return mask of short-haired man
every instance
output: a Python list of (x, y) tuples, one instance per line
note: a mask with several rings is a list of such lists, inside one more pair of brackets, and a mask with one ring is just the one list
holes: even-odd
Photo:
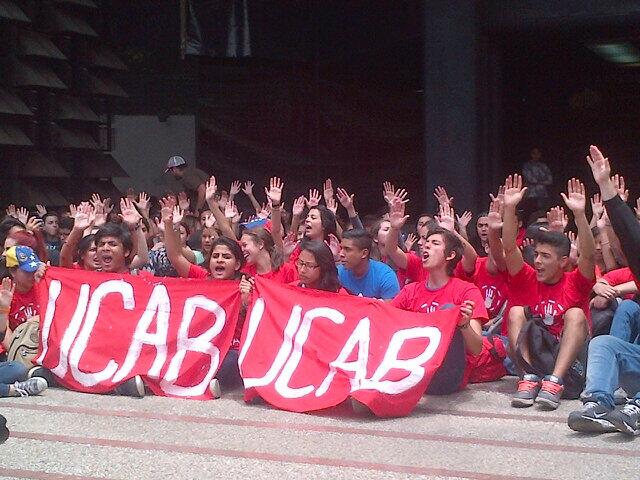
[(370, 255), (373, 241), (371, 236), (365, 229), (353, 229), (344, 232), (341, 242), (340, 257), (342, 264), (338, 266), (338, 274), (342, 286), (354, 295), (390, 300), (399, 293), (399, 284), (395, 272), (387, 265), (381, 262), (370, 259)]
[(464, 375), (466, 367), (466, 353), (473, 355), (479, 354), (482, 348), (482, 324), (488, 320), (488, 316), (481, 293), (477, 286), (452, 276), (456, 266), (462, 258), (463, 246), (461, 240), (448, 230), (439, 227), (430, 231), (422, 247), (422, 260), (424, 268), (429, 272), (427, 279), (406, 285), (391, 303), (398, 308), (409, 311), (428, 313), (460, 306), (462, 314), (458, 320), (458, 327), (443, 363), (432, 380), (427, 393), (438, 394), (447, 394), (455, 392), (463, 386)]
[(206, 183), (209, 179), (209, 175), (203, 171), (193, 166), (189, 166), (183, 157), (177, 155), (169, 158), (165, 172), (170, 173), (181, 183), (183, 188), (189, 196), (191, 201), (191, 205), (195, 205), (194, 211), (198, 213), (205, 204), (206, 198)]
[[(522, 185), (522, 178), (518, 175), (507, 177), (504, 199), (503, 240), (506, 264), (509, 275), (510, 307), (508, 319), (508, 335), (512, 356), (521, 330), (528, 321), (533, 321), (527, 311), (542, 319), (549, 332), (559, 339), (559, 349), (553, 370), (542, 379), (530, 372), (525, 374), (518, 384), (518, 389), (511, 402), (513, 407), (528, 407), (535, 403), (545, 409), (557, 409), (563, 390), (563, 379), (583, 349), (589, 336), (590, 326), (587, 316), (590, 292), (595, 280), (595, 242), (585, 214), (586, 198), (584, 184), (573, 178), (568, 183), (568, 195), (561, 194), (567, 207), (572, 210), (578, 231), (579, 243), (578, 268), (569, 272), (570, 241), (564, 234), (557, 232), (541, 232), (536, 239), (534, 267), (525, 263), (516, 242), (517, 230), (516, 209), (528, 189)], [(522, 357), (531, 365), (530, 352), (523, 346)]]

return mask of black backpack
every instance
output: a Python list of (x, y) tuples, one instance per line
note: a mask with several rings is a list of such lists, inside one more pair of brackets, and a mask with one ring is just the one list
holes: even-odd
[[(519, 334), (515, 350), (515, 361), (520, 370), (530, 374), (535, 374), (541, 378), (552, 373), (557, 357), (560, 345), (558, 339), (549, 332), (543, 321), (542, 317), (532, 315), (527, 310), (527, 322), (523, 327)], [(585, 385), (585, 373), (587, 343), (582, 353), (563, 378), (564, 386), (562, 398), (569, 399), (578, 399)], [(522, 356), (522, 345), (527, 345), (531, 362), (529, 364)]]

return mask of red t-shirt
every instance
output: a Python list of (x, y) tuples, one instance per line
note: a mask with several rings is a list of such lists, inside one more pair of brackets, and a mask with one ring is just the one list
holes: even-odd
[(416, 282), (403, 287), (399, 294), (392, 300), (391, 304), (396, 307), (405, 310), (416, 312), (428, 313), (440, 310), (445, 310), (460, 305), (466, 300), (472, 300), (475, 304), (474, 310), (472, 318), (477, 319), (484, 323), (488, 320), (488, 316), (481, 293), (475, 285), (456, 278), (451, 278), (447, 284), (436, 290), (431, 290), (426, 287), (426, 282)]
[(256, 266), (247, 264), (243, 267), (242, 272), (253, 276), (258, 276), (283, 284), (288, 284), (294, 282), (298, 277), (297, 268), (290, 262), (288, 262), (283, 264), (277, 269), (264, 274), (258, 274), (257, 271)]
[(509, 278), (509, 306), (528, 306), (533, 314), (541, 316), (551, 333), (559, 337), (562, 332), (564, 322), (563, 315), (567, 309), (575, 307), (581, 308), (587, 317), (590, 324), (589, 305), (590, 293), (595, 281), (584, 277), (577, 268), (570, 272), (565, 272), (559, 282), (552, 285), (545, 284), (537, 281), (535, 269), (529, 265), (525, 263), (519, 273)]
[(8, 317), (9, 328), (13, 331), (21, 324), (25, 322), (29, 318), (38, 315), (40, 310), (36, 297), (35, 289), (31, 288), (27, 293), (21, 293), (16, 290), (14, 293)]
[(190, 264), (190, 267), (188, 273), (188, 278), (201, 279), (206, 279), (210, 277), (210, 272), (204, 268), (200, 266), (194, 264)]
[[(622, 268), (616, 269), (608, 272), (602, 276), (611, 286), (615, 286), (623, 284), (629, 282), (635, 281), (634, 277), (629, 267), (624, 267)], [(624, 296), (625, 299), (633, 299), (635, 295), (633, 292)]]
[(487, 309), (490, 318), (496, 317), (500, 312), (507, 301), (509, 289), (508, 284), (508, 276), (507, 272), (499, 272), (493, 275), (487, 269), (488, 257), (477, 257), (475, 270), (472, 275), (461, 275), (460, 278), (474, 284), (479, 288), (484, 299), (484, 304)]

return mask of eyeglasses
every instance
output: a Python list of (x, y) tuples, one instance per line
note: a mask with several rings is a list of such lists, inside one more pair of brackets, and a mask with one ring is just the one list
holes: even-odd
[(306, 268), (309, 269), (314, 269), (319, 267), (319, 265), (314, 264), (298, 260), (296, 263), (298, 269)]

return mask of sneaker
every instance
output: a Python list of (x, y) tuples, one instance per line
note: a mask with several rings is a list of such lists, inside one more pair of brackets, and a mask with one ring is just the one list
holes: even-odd
[(125, 396), (129, 396), (139, 398), (143, 398), (145, 395), (145, 388), (142, 379), (138, 374), (136, 376), (119, 385), (115, 390), (115, 393)]
[(568, 418), (568, 427), (577, 432), (594, 433), (604, 433), (617, 431), (615, 426), (606, 418), (613, 410), (598, 403), (589, 401), (584, 404), (582, 409), (571, 412)]
[(14, 390), (19, 396), (24, 397), (29, 396), (38, 395), (44, 391), (48, 386), (48, 385), (45, 379), (39, 377), (35, 378), (32, 378), (22, 382), (16, 382), (12, 385)]
[(545, 410), (553, 410), (557, 409), (560, 403), (561, 396), (564, 388), (559, 378), (552, 376), (546, 376), (542, 382), (541, 388), (535, 400), (535, 403)]
[(35, 366), (28, 371), (28, 378), (34, 378), (36, 377), (43, 378), (46, 380), (49, 387), (53, 387), (57, 385), (54, 376), (51, 371), (41, 366)]
[(218, 379), (214, 378), (213, 378), (210, 383), (209, 385), (209, 389), (215, 399), (217, 399), (221, 397), (221, 388)]
[(540, 390), (541, 386), (540, 378), (536, 375), (532, 374), (526, 374), (518, 383), (518, 389), (515, 395), (512, 396), (511, 401), (512, 407), (521, 408), (532, 406)]
[(618, 411), (613, 411), (606, 417), (615, 427), (620, 432), (630, 435), (636, 435), (640, 434), (640, 427), (639, 423), (640, 415), (640, 400), (630, 400)]
[(9, 431), (6, 425), (6, 419), (4, 416), (0, 415), (0, 444), (3, 444), (9, 437), (10, 432)]
[(622, 388), (618, 388), (614, 393), (614, 401), (615, 405), (625, 405), (629, 399), (628, 396), (627, 392)]

